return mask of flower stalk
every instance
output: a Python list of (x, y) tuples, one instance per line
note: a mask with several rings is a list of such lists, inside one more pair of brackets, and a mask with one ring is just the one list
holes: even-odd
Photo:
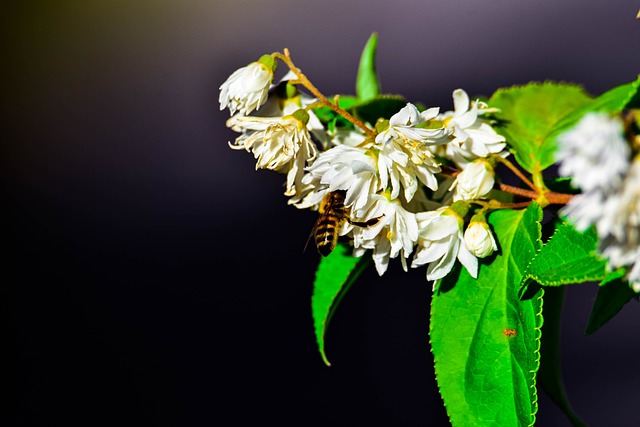
[(341, 108), (338, 104), (338, 98), (336, 97), (333, 102), (329, 101), (311, 82), (292, 61), (289, 50), (285, 47), (282, 53), (276, 52), (271, 55), (283, 61), (296, 76), (298, 80), (291, 81), (292, 84), (300, 84), (306, 88), (316, 97), (317, 97), (320, 103), (330, 108), (335, 112), (343, 117), (359, 128), (369, 136), (375, 137), (376, 132), (367, 126), (347, 111)]

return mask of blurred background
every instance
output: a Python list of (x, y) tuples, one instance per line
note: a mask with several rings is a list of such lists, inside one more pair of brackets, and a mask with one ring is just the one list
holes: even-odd
[[(447, 426), (448, 421), (435, 384), (428, 338), (430, 291), (423, 268), (404, 273), (396, 262), (381, 279), (371, 269), (354, 285), (335, 316), (327, 336), (327, 353), (334, 366), (324, 367), (316, 348), (309, 303), (318, 256), (313, 249), (302, 252), (316, 214), (286, 206), (283, 175), (255, 169), (253, 156), (227, 147), (235, 134), (224, 126), (229, 111), (219, 111), (218, 87), (235, 70), (264, 54), (289, 48), (294, 60), (324, 94), (353, 93), (360, 51), (373, 31), (379, 34), (378, 69), (383, 91), (451, 110), (451, 92), (460, 86), (473, 96), (490, 94), (499, 87), (545, 80), (576, 82), (594, 95), (635, 79), (640, 70), (638, 2), (615, 0), (518, 2), (499, 0), (401, 0), (337, 1), (161, 0), (21, 1), (0, 3), (1, 43), (2, 168), (5, 251), (0, 300), (5, 361), (0, 382), (9, 396), (0, 415), (5, 426), (112, 425), (127, 422), (145, 426), (248, 425), (273, 422), (281, 426)], [(640, 306), (634, 301), (594, 336), (583, 335), (596, 290), (595, 284), (570, 287), (566, 295), (561, 352), (567, 391), (576, 411), (592, 426), (627, 426), (637, 424), (637, 404), (640, 399)], [(541, 392), (538, 426), (568, 426), (561, 412)]]

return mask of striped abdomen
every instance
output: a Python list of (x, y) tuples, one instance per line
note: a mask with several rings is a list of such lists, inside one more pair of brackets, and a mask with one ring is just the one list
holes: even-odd
[(337, 243), (339, 231), (345, 219), (346, 211), (344, 205), (345, 191), (336, 191), (327, 194), (320, 207), (320, 216), (315, 225), (315, 239), (318, 252), (323, 256), (327, 256), (334, 250)]

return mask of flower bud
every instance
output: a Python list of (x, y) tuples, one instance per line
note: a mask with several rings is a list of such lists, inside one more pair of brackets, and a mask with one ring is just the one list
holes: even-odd
[(466, 248), (474, 255), (479, 258), (483, 258), (492, 254), (497, 248), (496, 242), (490, 229), (487, 223), (483, 221), (475, 221), (472, 219), (464, 234), (464, 240)]
[(495, 173), (492, 166), (487, 160), (480, 158), (469, 164), (457, 177), (450, 189), (455, 191), (453, 201), (478, 199), (485, 196), (490, 192), (494, 185), (494, 179)]

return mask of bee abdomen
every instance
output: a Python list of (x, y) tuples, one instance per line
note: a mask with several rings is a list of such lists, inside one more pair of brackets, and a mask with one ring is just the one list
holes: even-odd
[(323, 256), (328, 256), (335, 248), (337, 242), (339, 229), (341, 222), (339, 217), (335, 215), (329, 215), (326, 220), (319, 223), (316, 232), (316, 243), (319, 253)]

